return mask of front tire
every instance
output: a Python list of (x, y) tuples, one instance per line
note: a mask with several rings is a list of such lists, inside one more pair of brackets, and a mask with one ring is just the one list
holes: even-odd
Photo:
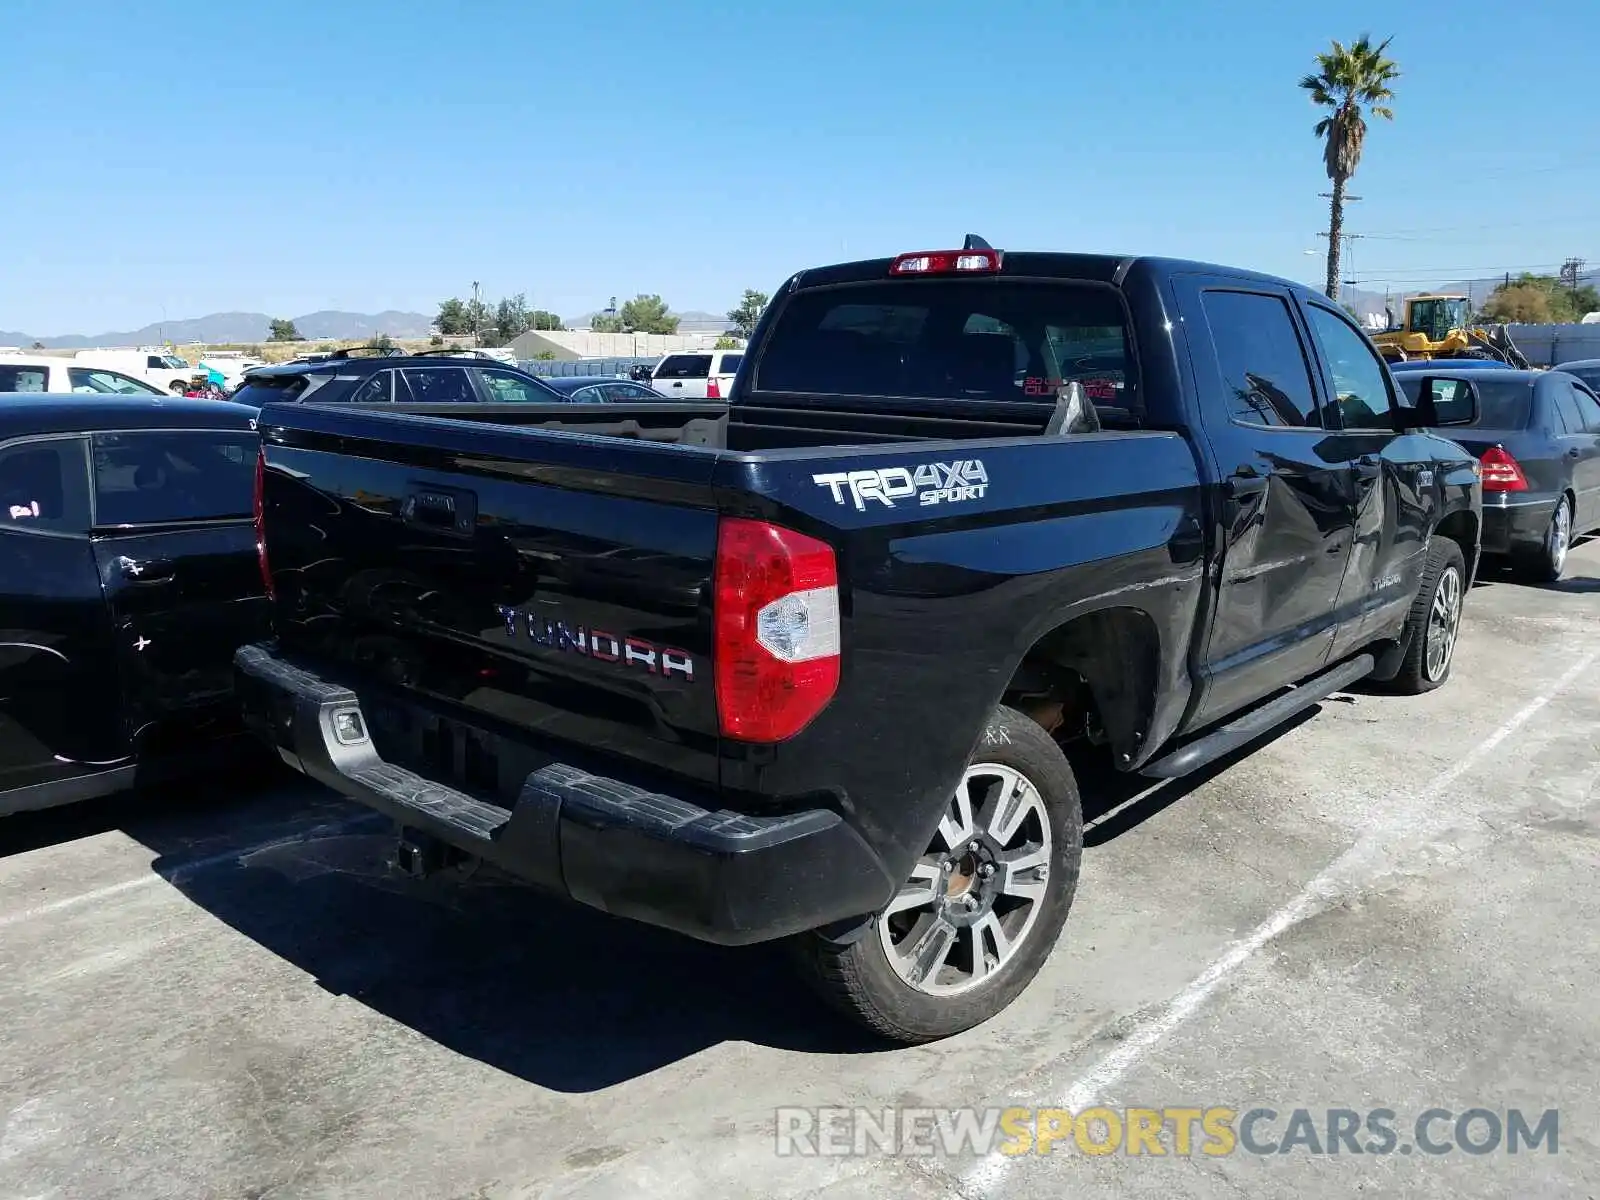
[(1466, 588), (1465, 560), (1458, 543), (1435, 533), (1423, 570), (1420, 585), (1406, 623), (1407, 651), (1393, 685), (1399, 690), (1411, 694), (1420, 694), (1437, 688), (1448, 679), (1459, 629)]
[(1570, 497), (1563, 495), (1555, 507), (1539, 548), (1516, 555), (1513, 559), (1513, 569), (1520, 576), (1532, 582), (1553, 583), (1561, 579), (1572, 538), (1572, 509)]
[(1075, 779), (1063, 752), (1039, 725), (1011, 708), (1000, 707), (989, 721), (927, 850), (896, 897), (854, 939), (842, 944), (819, 933), (803, 935), (796, 944), (804, 973), (831, 1003), (884, 1038), (907, 1045), (941, 1039), (980, 1024), (1006, 1008), (1033, 980), (1057, 942), (1075, 894), (1082, 857), (1082, 811)]

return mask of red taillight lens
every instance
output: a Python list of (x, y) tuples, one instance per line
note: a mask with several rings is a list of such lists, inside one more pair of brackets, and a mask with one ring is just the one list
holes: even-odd
[(899, 255), (890, 266), (890, 275), (915, 275), (992, 273), (1000, 271), (1000, 252), (993, 250), (952, 250), (915, 252)]
[(720, 384), (716, 376), (712, 375), (707, 378), (707, 390), (706, 394), (708, 399), (722, 399), (721, 395)]
[(834, 552), (826, 543), (797, 532), (760, 521), (724, 517), (719, 526), (715, 574), (715, 678), (720, 727), (723, 736), (750, 742), (778, 742), (796, 735), (827, 706), (836, 691), (840, 674), (840, 621), (837, 566)]
[(264, 449), (259, 449), (255, 471), (253, 502), (254, 529), (256, 539), (259, 569), (266, 594), (269, 599), (274, 598), (274, 592), (265, 539), (264, 520), (264, 497), (265, 463)]
[(1526, 491), (1529, 485), (1520, 466), (1513, 456), (1502, 447), (1494, 446), (1486, 450), (1480, 457), (1482, 486), (1485, 492)]

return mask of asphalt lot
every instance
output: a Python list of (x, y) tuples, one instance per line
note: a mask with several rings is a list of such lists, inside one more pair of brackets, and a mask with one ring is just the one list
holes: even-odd
[[(1070, 1195), (1254, 1195), (1591, 1196), (1600, 1191), (1600, 1017), (1592, 998), (1600, 970), (1600, 801), (1600, 542), (1575, 550), (1563, 585), (1537, 590), (1493, 576), (1471, 594), (1452, 684), (1427, 698), (1345, 694), (1226, 768), (1127, 800), (1095, 790), (1083, 880), (1066, 939), (1036, 984), (999, 1020), (941, 1045), (887, 1052), (865, 1043), (791, 984), (777, 953), (706, 948), (482, 879), (407, 881), (385, 869), (388, 840), (376, 820), (293, 778), (223, 779), (153, 798), (119, 799), (0, 823), (0, 1197), (478, 1197), (745, 1196), (1039, 1198)], [(1048, 1157), (777, 1157), (774, 1111), (783, 1106), (1054, 1106), (1076, 1111), (1092, 1105), (1276, 1110), (1257, 1138), (1282, 1139), (1292, 1109), (1394, 1109), (1403, 1143), (1426, 1108), (1559, 1110), (1559, 1152), (1411, 1154), (1086, 1156), (1066, 1143)]]

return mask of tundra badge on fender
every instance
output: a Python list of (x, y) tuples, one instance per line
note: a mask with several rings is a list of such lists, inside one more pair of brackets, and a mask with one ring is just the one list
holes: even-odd
[(896, 507), (896, 501), (916, 496), (921, 506), (961, 502), (981, 498), (985, 495), (988, 479), (981, 459), (922, 464), (915, 468), (893, 467), (818, 474), (812, 476), (814, 484), (829, 488), (836, 503), (845, 504), (847, 492), (857, 511), (865, 511), (867, 500), (875, 500), (890, 508)]

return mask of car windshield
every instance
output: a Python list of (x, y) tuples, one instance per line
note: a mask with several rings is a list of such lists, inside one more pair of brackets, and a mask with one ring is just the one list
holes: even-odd
[[(1527, 427), (1531, 410), (1531, 385), (1523, 380), (1499, 380), (1475, 378), (1473, 382), (1479, 398), (1478, 418), (1472, 427), (1503, 430), (1519, 430)], [(1422, 373), (1407, 373), (1396, 378), (1411, 407), (1416, 405), (1424, 379), (1430, 377)]]
[(187, 369), (190, 365), (185, 359), (170, 355), (166, 355), (163, 360), (166, 367), (170, 369)]
[(1019, 401), (1054, 404), (1063, 384), (1078, 382), (1095, 405), (1137, 411), (1123, 308), (1114, 291), (1085, 284), (1022, 282), (989, 279), (892, 282), (801, 291), (785, 302), (756, 368), (754, 390), (805, 394)]
[(71, 367), (67, 372), (71, 391), (79, 393), (108, 393), (138, 395), (166, 395), (162, 390), (146, 383), (109, 370)]

